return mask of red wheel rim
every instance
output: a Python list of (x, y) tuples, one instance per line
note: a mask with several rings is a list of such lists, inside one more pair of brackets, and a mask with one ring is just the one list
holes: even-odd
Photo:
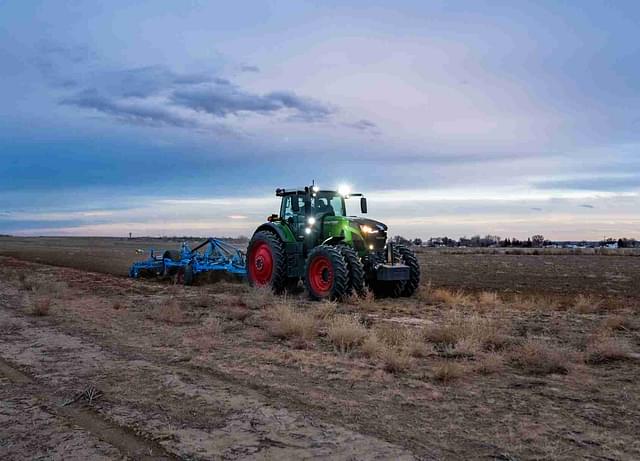
[(319, 296), (325, 296), (329, 295), (333, 284), (334, 274), (332, 265), (329, 259), (324, 256), (318, 256), (311, 261), (307, 277), (308, 275), (309, 284), (314, 293)]
[(250, 278), (258, 285), (265, 285), (271, 282), (273, 270), (273, 258), (270, 246), (265, 242), (259, 242), (254, 247), (251, 253), (248, 266)]

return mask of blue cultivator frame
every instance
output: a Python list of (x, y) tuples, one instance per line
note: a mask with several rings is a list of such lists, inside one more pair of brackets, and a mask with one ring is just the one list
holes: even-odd
[[(186, 242), (182, 243), (180, 252), (167, 250), (160, 255), (152, 249), (147, 260), (134, 263), (130, 268), (129, 273), (130, 277), (137, 278), (143, 275), (170, 276), (176, 274), (187, 284), (191, 283), (197, 274), (214, 271), (222, 271), (239, 276), (246, 276), (246, 261), (244, 253), (228, 243), (214, 238), (209, 238), (192, 249)], [(198, 251), (205, 247), (205, 251)]]

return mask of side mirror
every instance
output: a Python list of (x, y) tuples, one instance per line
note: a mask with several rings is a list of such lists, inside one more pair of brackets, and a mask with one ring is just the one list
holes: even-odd
[(292, 205), (292, 209), (294, 213), (298, 213), (300, 210), (298, 196), (297, 194), (295, 195), (290, 196), (291, 203)]
[(367, 201), (365, 197), (361, 197), (360, 201), (361, 213), (366, 214), (367, 212)]

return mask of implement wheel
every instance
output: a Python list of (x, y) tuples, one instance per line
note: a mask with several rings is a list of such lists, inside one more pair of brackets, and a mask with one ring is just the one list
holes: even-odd
[(248, 280), (251, 286), (270, 286), (275, 293), (281, 293), (285, 290), (288, 281), (284, 246), (278, 237), (271, 232), (265, 231), (260, 231), (255, 233), (250, 242), (248, 247), (247, 258), (247, 274)]
[(335, 300), (343, 299), (346, 295), (348, 290), (348, 271), (347, 264), (339, 249), (328, 245), (320, 245), (313, 249), (308, 256), (305, 267), (305, 285), (308, 291), (310, 298), (316, 300), (322, 300), (326, 299)]

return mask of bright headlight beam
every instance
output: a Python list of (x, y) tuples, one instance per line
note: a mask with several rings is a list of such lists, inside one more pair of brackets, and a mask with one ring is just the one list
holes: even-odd
[(338, 187), (338, 193), (341, 195), (346, 197), (346, 196), (350, 195), (351, 191), (351, 189), (349, 185), (343, 184)]
[(314, 225), (316, 223), (316, 219), (313, 217), (309, 217), (308, 220), (308, 224), (310, 225)]

